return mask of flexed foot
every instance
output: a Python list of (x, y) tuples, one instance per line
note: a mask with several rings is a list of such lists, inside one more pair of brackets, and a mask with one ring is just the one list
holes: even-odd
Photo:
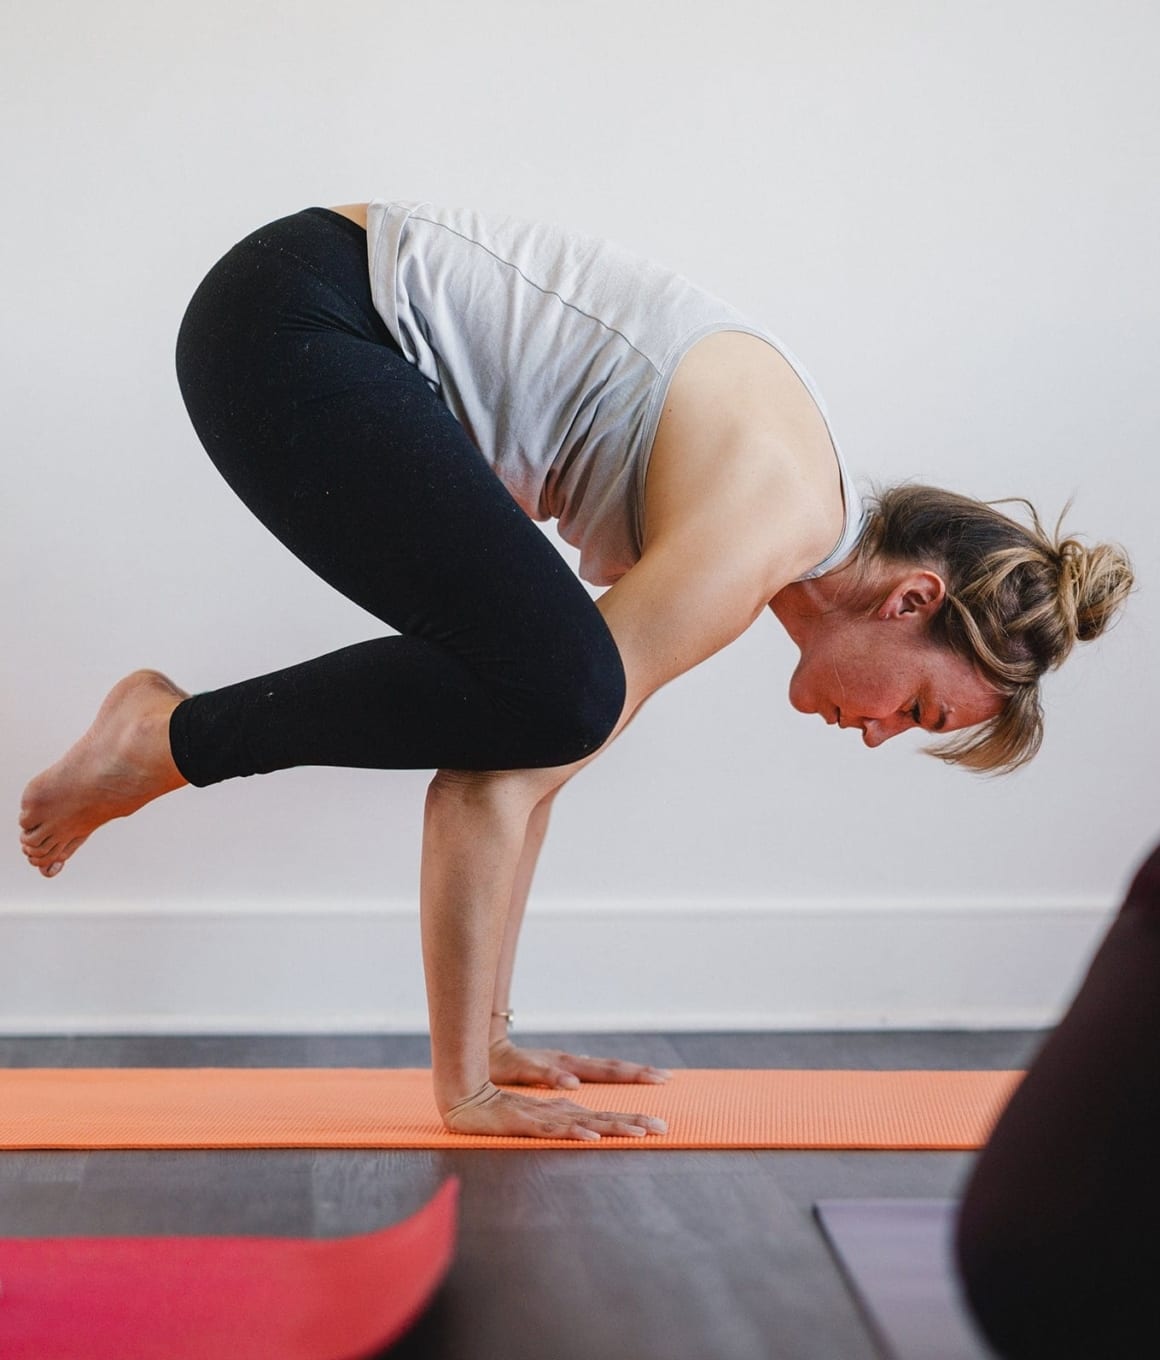
[(113, 818), (128, 816), (148, 802), (189, 782), (178, 771), (170, 751), (168, 728), (170, 713), (188, 694), (160, 672), (143, 668), (126, 676), (110, 690), (90, 727), (59, 761), (33, 779), (24, 790), (19, 821), (23, 854), (45, 877), (54, 876), (95, 829)]

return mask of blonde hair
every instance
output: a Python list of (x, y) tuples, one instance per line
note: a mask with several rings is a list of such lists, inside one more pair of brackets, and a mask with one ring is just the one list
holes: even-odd
[[(852, 565), (858, 588), (873, 592), (885, 566), (920, 565), (939, 571), (948, 594), (930, 624), (930, 639), (969, 661), (1007, 699), (998, 715), (927, 751), (942, 760), (978, 771), (1002, 773), (1028, 763), (1039, 750), (1044, 732), (1039, 677), (1062, 664), (1076, 642), (1093, 640), (1106, 630), (1131, 591), (1134, 579), (1128, 554), (1115, 543), (1085, 547), (1076, 537), (1059, 538), (1066, 505), (1052, 535), (1045, 531), (1032, 504), (1021, 497), (984, 502), (926, 485), (906, 484), (877, 491), (869, 498), (867, 524)], [(1026, 526), (993, 507), (1013, 503), (1026, 507), (1031, 523)]]

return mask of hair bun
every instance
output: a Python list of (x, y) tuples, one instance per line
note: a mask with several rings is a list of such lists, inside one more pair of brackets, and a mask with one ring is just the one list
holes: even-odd
[(1077, 641), (1086, 642), (1099, 637), (1112, 622), (1133, 587), (1134, 577), (1127, 553), (1117, 544), (1098, 544), (1088, 548), (1075, 538), (1068, 538), (1056, 544), (1059, 566), (1058, 603), (1068, 629)]

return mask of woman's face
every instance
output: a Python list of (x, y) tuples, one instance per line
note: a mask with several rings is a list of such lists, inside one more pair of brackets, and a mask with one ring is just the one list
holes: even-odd
[(1004, 699), (964, 658), (928, 640), (926, 611), (908, 604), (902, 591), (870, 617), (835, 610), (816, 617), (799, 642), (802, 655), (790, 681), (789, 700), (800, 712), (819, 714), (828, 723), (861, 730), (865, 744), (872, 748), (913, 727), (945, 734), (986, 721), (1000, 712)]

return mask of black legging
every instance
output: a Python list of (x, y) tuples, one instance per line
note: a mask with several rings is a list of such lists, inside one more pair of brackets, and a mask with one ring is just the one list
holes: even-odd
[(182, 775), (196, 785), (302, 765), (396, 768), (508, 769), (566, 764), (597, 749), (613, 729), (626, 697), (624, 671), (614, 641), (594, 603), (561, 556), (513, 499), (467, 434), (397, 347), (372, 305), (365, 230), (339, 214), (313, 206), (260, 228), (231, 249), (200, 283), (181, 324), (176, 353), (180, 388), (196, 432), (223, 477), (254, 514), (312, 571), (400, 634), (372, 640), (182, 701), (169, 723), (173, 756)]
[(958, 1226), (957, 1254), (968, 1300), (994, 1347), (1009, 1360), (1153, 1360), (1160, 1355), (1160, 846), (1139, 871), (1069, 1010), (1040, 1050), (997, 1125), (968, 1182)]

